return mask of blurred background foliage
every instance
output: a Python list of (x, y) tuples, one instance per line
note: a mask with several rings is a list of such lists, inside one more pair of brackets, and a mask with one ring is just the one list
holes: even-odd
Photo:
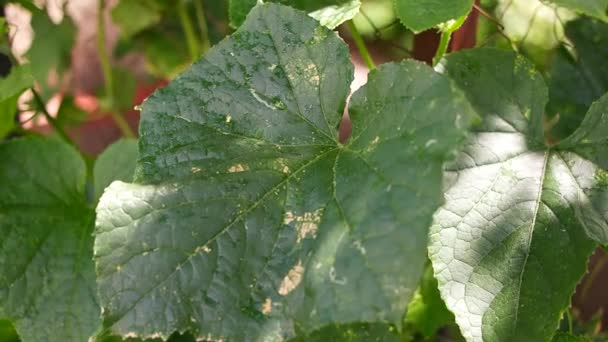
[[(256, 0), (0, 0), (0, 130), (0, 138), (39, 133), (59, 134), (49, 128), (49, 122), (70, 134), (91, 158), (121, 135), (135, 134), (139, 114), (132, 109), (155, 89), (165, 84), (210, 48), (235, 30)], [(546, 114), (548, 140), (558, 140), (568, 135), (580, 122), (589, 105), (608, 90), (608, 25), (604, 21), (607, 14), (590, 8), (582, 11), (595, 17), (584, 16), (568, 8), (557, 6), (573, 4), (568, 0), (477, 0), (465, 24), (452, 36), (450, 50), (487, 46), (515, 50), (531, 59), (544, 76), (549, 87), (549, 102)], [(359, 84), (364, 82), (366, 66), (355, 46), (356, 35), (363, 37), (376, 64), (412, 57), (430, 63), (439, 43), (440, 33), (435, 29), (414, 33), (401, 24), (394, 7), (394, 0), (276, 0), (310, 11), (347, 4), (358, 11), (351, 24), (338, 26), (337, 30), (351, 47)], [(328, 327), (307, 337), (307, 341), (320, 341), (329, 338), (342, 341), (443, 341), (462, 341), (452, 316), (439, 297), (432, 271), (429, 266), (404, 318), (405, 331), (398, 332), (394, 327), (361, 324), (344, 327)], [(564, 317), (561, 330), (573, 330), (591, 340), (605, 340), (602, 325), (607, 323), (608, 293), (599, 285), (608, 283), (607, 255), (599, 251), (591, 263), (590, 271), (575, 297), (574, 306)], [(0, 321), (0, 342), (15, 342), (19, 340), (9, 322)], [(190, 336), (173, 335), (171, 341), (193, 341)], [(121, 341), (115, 337), (107, 337), (106, 341)]]

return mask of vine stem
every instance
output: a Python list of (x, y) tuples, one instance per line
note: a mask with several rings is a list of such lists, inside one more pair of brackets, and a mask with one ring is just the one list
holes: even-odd
[(187, 12), (186, 7), (185, 0), (178, 0), (177, 6), (177, 10), (181, 25), (183, 30), (186, 37), (187, 44), (191, 59), (191, 61), (195, 61), (199, 55), (199, 48), (197, 39), (194, 30), (192, 22)]
[(31, 88), (32, 93), (37, 106), (42, 114), (43, 114), (47, 121), (65, 142), (78, 149), (76, 144), (74, 142), (57, 122), (55, 118), (50, 115), (46, 108), (46, 105), (37, 91), (33, 88)]
[(203, 6), (202, 0), (195, 0), (194, 3), (195, 8), (195, 12), (201, 37), (202, 46), (201, 47), (201, 52), (204, 54), (209, 50), (210, 46), (210, 41), (208, 31), (208, 27)]
[(372, 70), (376, 68), (375, 64), (355, 24), (351, 20), (347, 22), (348, 28), (357, 47), (361, 56), (369, 69)]
[(121, 131), (123, 136), (134, 139), (135, 135), (126, 121), (123, 116), (114, 110), (115, 103), (113, 77), (111, 65), (106, 47), (105, 24), (104, 16), (105, 0), (98, 0), (97, 27), (97, 44), (98, 54), (104, 78), (104, 83), (106, 95), (110, 103), (111, 115), (117, 126)]

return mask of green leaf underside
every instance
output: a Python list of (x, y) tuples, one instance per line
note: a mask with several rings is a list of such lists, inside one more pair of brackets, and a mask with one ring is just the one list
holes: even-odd
[(448, 1), (442, 0), (394, 0), (396, 13), (403, 25), (415, 32), (423, 31), (434, 27), (444, 22), (464, 16), (471, 10), (474, 0), (452, 0)]
[(454, 314), (464, 336), (470, 341), (544, 341), (550, 339), (577, 283), (586, 270), (586, 263), (595, 246), (593, 239), (601, 243), (608, 241), (608, 197), (605, 172), (584, 156), (585, 150), (605, 148), (606, 139), (599, 132), (607, 126), (606, 106), (608, 97), (590, 109), (586, 119), (594, 123), (583, 124), (573, 137), (549, 150), (539, 143), (543, 134), (534, 123), (540, 121), (547, 96), (545, 85), (529, 63), (509, 52), (487, 49), (449, 55), (445, 67), (448, 73), (462, 88), (484, 121), (475, 134), (471, 136), (462, 153), (446, 172), (446, 203), (436, 214), (434, 224), (431, 228), (429, 252), (443, 299)]
[(337, 130), (353, 73), (347, 46), (334, 34), (303, 13), (281, 5), (267, 4), (255, 8), (241, 28), (165, 88), (158, 91), (142, 104), (140, 155), (134, 184), (114, 182), (103, 195), (97, 210), (95, 256), (106, 329), (119, 334), (167, 337), (172, 331), (191, 331), (195, 336), (229, 340), (282, 339), (293, 335), (296, 328), (307, 332), (328, 324), (386, 321), (398, 324), (424, 267), (427, 232), (433, 212), (441, 203), (442, 162), (460, 140), (472, 114), (467, 102), (448, 80), (422, 64), (411, 61), (383, 66), (370, 75), (368, 84), (351, 98), (350, 110), (355, 134), (345, 147), (337, 142)]
[(569, 8), (578, 12), (598, 18), (608, 22), (608, 17), (607, 13), (608, 9), (608, 0), (544, 0), (550, 2), (563, 7)]
[(0, 79), (0, 138), (3, 138), (15, 125), (15, 115), (17, 111), (17, 102), (20, 95), (27, 89), (33, 85), (33, 79), (31, 75), (29, 65), (14, 66), (7, 77)]
[(102, 195), (105, 188), (110, 185), (113, 181), (118, 180), (126, 182), (132, 181), (136, 164), (138, 153), (136, 139), (121, 139), (111, 145), (100, 155), (95, 163), (94, 170), (94, 189), (95, 199), (97, 199)]
[[(345, 4), (344, 8), (338, 8), (334, 7), (333, 13), (338, 16), (354, 16), (352, 8), (356, 3), (358, 1), (346, 0), (271, 0), (267, 2), (279, 3), (309, 12), (317, 11), (327, 7), (331, 7), (336, 6), (340, 7)], [(229, 5), (229, 10), (230, 24), (233, 28), (237, 28), (243, 24), (248, 14), (256, 5), (259, 0), (230, 0)], [(326, 15), (322, 17), (331, 25), (326, 25), (329, 27), (340, 19), (335, 18), (330, 18)], [(315, 17), (318, 21), (322, 19)], [(352, 19), (351, 17), (345, 20)], [(356, 6), (358, 13), (358, 6)], [(334, 27), (339, 25), (338, 23)]]
[(608, 66), (605, 62), (608, 58), (608, 24), (600, 22), (587, 18), (582, 18), (567, 24), (566, 29), (566, 34), (573, 46), (575, 57), (566, 49), (561, 49), (556, 55), (551, 68), (549, 87), (550, 98), (547, 109), (550, 115), (559, 114), (559, 120), (552, 132), (554, 138), (565, 138), (575, 130), (584, 118), (585, 114), (592, 102), (597, 100), (608, 91)]
[(39, 138), (21, 138), (0, 145), (0, 159), (5, 167), (0, 169), (0, 249), (0, 318), (11, 319), (23, 341), (86, 341), (99, 324), (99, 308), (97, 304), (94, 269), (92, 258), (94, 212), (84, 201), (85, 165), (76, 151), (61, 142)]

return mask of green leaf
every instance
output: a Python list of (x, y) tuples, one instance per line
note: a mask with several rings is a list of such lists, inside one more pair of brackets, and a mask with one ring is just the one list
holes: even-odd
[(543, 0), (546, 1), (551, 2), (557, 5), (572, 9), (578, 12), (601, 19), (608, 22), (608, 17), (607, 13), (608, 9), (608, 0)]
[(354, 0), (347, 3), (340, 5), (334, 5), (326, 7), (310, 13), (309, 15), (319, 21), (321, 25), (333, 30), (334, 29), (343, 23), (354, 18), (359, 12), (361, 4), (360, 0)]
[(94, 268), (92, 259), (94, 211), (85, 203), (85, 166), (77, 151), (62, 142), (31, 137), (13, 140), (0, 145), (0, 156), (3, 166), (0, 171), (0, 262), (0, 317), (11, 320), (23, 341), (86, 341), (99, 324), (99, 307), (97, 303)]
[(425, 270), (418, 289), (409, 305), (405, 319), (405, 323), (410, 329), (420, 333), (424, 336), (428, 338), (434, 337), (438, 330), (447, 325), (454, 322), (454, 315), (448, 310), (440, 296), (438, 288), (438, 283), (434, 277), (432, 268), (429, 264)]
[(34, 34), (32, 44), (26, 55), (30, 63), (32, 75), (38, 81), (41, 88), (43, 97), (48, 99), (53, 93), (53, 85), (49, 85), (49, 73), (54, 72), (58, 75), (62, 75), (66, 69), (70, 66), (71, 60), (71, 51), (74, 44), (76, 30), (74, 24), (69, 16), (65, 15), (60, 24), (54, 24), (44, 10), (36, 9), (32, 9), (32, 15), (31, 24)]
[(168, 8), (168, 1), (158, 0), (121, 0), (112, 10), (111, 14), (113, 22), (120, 27), (123, 38), (128, 39), (132, 37), (145, 29), (158, 24), (161, 20), (163, 12)]
[(0, 139), (8, 133), (15, 127), (15, 116), (17, 112), (17, 103), (18, 99), (22, 93), (33, 85), (33, 79), (31, 75), (29, 65), (22, 65), (12, 67), (10, 74), (5, 78), (0, 79)]
[(96, 200), (100, 198), (105, 188), (110, 185), (113, 181), (118, 180), (128, 182), (132, 181), (138, 154), (136, 139), (121, 139), (111, 145), (100, 155), (95, 163), (94, 170), (94, 194)]
[(463, 95), (444, 77), (423, 64), (412, 61), (382, 66), (369, 75), (369, 82), (351, 98), (350, 111), (355, 134), (345, 146), (337, 142), (338, 129), (354, 72), (345, 42), (302, 12), (276, 4), (256, 6), (243, 26), (167, 86), (149, 97), (142, 105), (140, 155), (134, 184), (115, 182), (105, 192), (97, 209), (95, 256), (105, 329), (118, 335), (167, 337), (173, 331), (191, 331), (196, 337), (241, 341), (262, 339), (271, 340), (292, 336), (294, 330), (308, 332), (329, 324), (378, 321), (398, 324), (425, 266), (427, 233), (433, 213), (441, 203), (442, 164), (462, 139), (472, 112)]
[[(328, 23), (328, 27), (332, 28), (347, 20), (351, 19), (357, 14), (360, 3), (357, 5), (359, 1), (345, 0), (271, 0), (270, 2), (285, 4), (304, 11), (311, 12), (319, 11), (327, 7), (327, 12), (324, 11), (318, 12), (313, 16), (318, 20), (322, 20)], [(229, 5), (229, 10), (230, 24), (233, 28), (237, 28), (242, 25), (247, 15), (257, 4), (258, 0), (230, 0)]]
[(472, 7), (474, 0), (452, 0), (448, 1), (440, 0), (394, 0), (396, 13), (403, 25), (415, 32), (423, 31), (434, 27), (442, 23), (467, 15)]
[(547, 110), (551, 116), (559, 114), (559, 120), (552, 131), (553, 137), (557, 139), (565, 138), (577, 128), (583, 119), (587, 110), (593, 101), (597, 100), (608, 91), (608, 66), (605, 62), (608, 58), (608, 24), (603, 23), (588, 19), (580, 19), (569, 23), (566, 27), (566, 35), (573, 46), (573, 56), (570, 51), (563, 49), (556, 54), (550, 73), (549, 82), (549, 92), (550, 98)]
[[(431, 229), (430, 255), (443, 299), (454, 314), (464, 336), (470, 341), (546, 341), (553, 335), (563, 311), (567, 308), (576, 285), (586, 270), (587, 259), (595, 247), (594, 240), (604, 243), (608, 239), (606, 183), (601, 181), (605, 172), (579, 152), (578, 134), (567, 143), (551, 149), (541, 145), (538, 126), (547, 97), (547, 91), (540, 76), (528, 62), (512, 53), (498, 50), (480, 49), (450, 55), (444, 67), (465, 92), (478, 112), (484, 114), (484, 120), (455, 162), (446, 169), (446, 183), (450, 185), (445, 195), (447, 203), (436, 213), (435, 223)], [(605, 102), (590, 110), (587, 117), (597, 123), (606, 120)], [(596, 141), (597, 131), (589, 139)]]

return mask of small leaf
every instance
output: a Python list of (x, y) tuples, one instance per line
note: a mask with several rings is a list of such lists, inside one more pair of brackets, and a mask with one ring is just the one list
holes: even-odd
[(124, 39), (128, 39), (142, 31), (160, 22), (163, 12), (168, 6), (168, 2), (161, 0), (121, 0), (112, 10), (111, 14), (113, 22), (119, 26)]
[(608, 25), (588, 18), (583, 18), (566, 24), (566, 35), (573, 46), (571, 50), (562, 49), (556, 53), (550, 72), (549, 83), (549, 92), (550, 98), (547, 110), (549, 115), (560, 115), (556, 126), (552, 131), (552, 139), (563, 139), (573, 132), (581, 123), (589, 106), (608, 91), (608, 66), (605, 62), (608, 58)]
[(454, 316), (446, 307), (440, 296), (437, 282), (433, 274), (433, 270), (429, 264), (426, 268), (419, 286), (411, 302), (408, 306), (405, 322), (406, 326), (411, 326), (411, 330), (418, 332), (428, 338), (434, 337), (438, 330), (447, 325), (454, 322)]
[[(470, 138), (463, 152), (446, 171), (446, 183), (450, 185), (446, 193), (446, 203), (436, 214), (431, 233), (429, 253), (443, 299), (454, 314), (464, 336), (469, 341), (544, 341), (552, 337), (563, 311), (567, 308), (576, 285), (586, 270), (587, 259), (596, 247), (594, 241), (605, 242), (608, 237), (607, 185), (600, 180), (606, 172), (580, 153), (577, 144), (580, 140), (577, 133), (564, 144), (552, 149), (540, 144), (539, 124), (548, 93), (539, 75), (528, 62), (510, 52), (488, 49), (478, 49), (449, 55), (445, 67), (448, 73), (467, 94), (471, 102), (484, 117), (483, 123)], [(592, 107), (586, 119), (602, 124), (606, 119), (605, 102), (596, 105), (604, 109), (603, 114)], [(592, 143), (599, 136), (582, 125), (580, 135), (588, 131)]]
[(359, 12), (361, 4), (360, 0), (353, 0), (345, 4), (328, 6), (310, 13), (309, 15), (319, 21), (321, 25), (333, 30), (334, 29), (343, 23), (354, 18)]
[(474, 0), (452, 0), (448, 1), (438, 0), (394, 0), (396, 13), (403, 25), (415, 32), (423, 31), (434, 27), (442, 23), (467, 15), (472, 7)]
[(31, 23), (34, 34), (32, 44), (26, 55), (30, 63), (33, 77), (38, 81), (41, 88), (43, 97), (48, 98), (53, 94), (53, 90), (57, 85), (49, 84), (49, 73), (53, 72), (60, 76), (70, 66), (71, 60), (71, 52), (75, 39), (75, 27), (70, 17), (66, 15), (59, 24), (53, 23), (45, 11), (36, 8), (32, 10), (32, 18)]
[(545, 1), (554, 3), (554, 4), (568, 8), (584, 14), (592, 16), (605, 21), (608, 21), (608, 17), (607, 13), (608, 9), (608, 0), (545, 0)]
[[(320, 21), (327, 23), (329, 28), (333, 29), (343, 22), (350, 19), (356, 15), (360, 6), (360, 1), (354, 0), (271, 0), (268, 2), (275, 2), (291, 6), (295, 8), (309, 12), (313, 12), (317, 11), (313, 17)], [(258, 0), (230, 0), (229, 7), (230, 24), (233, 28), (237, 28), (244, 22), (247, 15), (251, 10), (257, 4)]]
[(355, 134), (345, 146), (337, 142), (338, 130), (353, 74), (347, 46), (339, 37), (302, 12), (276, 4), (257, 5), (240, 29), (209, 51), (208, 55), (142, 103), (140, 155), (134, 184), (116, 182), (107, 188), (98, 205), (95, 253), (105, 329), (113, 334), (166, 337), (174, 331), (191, 331), (197, 338), (235, 340), (278, 340), (293, 336), (296, 330), (307, 333), (327, 325), (360, 322), (401, 323), (403, 313), (420, 277), (426, 260), (426, 239), (432, 214), (441, 203), (442, 165), (463, 138), (473, 112), (464, 97), (447, 79), (424, 64), (412, 61), (382, 66), (369, 75), (368, 84), (351, 97), (350, 110)]
[(33, 79), (31, 75), (29, 65), (12, 66), (11, 73), (5, 78), (0, 79), (0, 138), (2, 138), (14, 128), (15, 124), (15, 116), (17, 112), (17, 102), (19, 97), (22, 93), (33, 85)]
[(86, 341), (98, 326), (100, 309), (97, 304), (95, 278), (92, 257), (94, 211), (85, 203), (85, 165), (76, 151), (62, 142), (31, 137), (13, 140), (0, 145), (0, 155), (3, 165), (0, 172), (0, 253), (0, 317), (10, 319), (24, 342), (53, 341)]
[(96, 202), (101, 196), (105, 188), (110, 185), (113, 181), (118, 180), (128, 182), (133, 180), (133, 176), (138, 154), (137, 147), (137, 140), (133, 139), (121, 139), (111, 145), (100, 155), (95, 163), (94, 170), (94, 194)]

